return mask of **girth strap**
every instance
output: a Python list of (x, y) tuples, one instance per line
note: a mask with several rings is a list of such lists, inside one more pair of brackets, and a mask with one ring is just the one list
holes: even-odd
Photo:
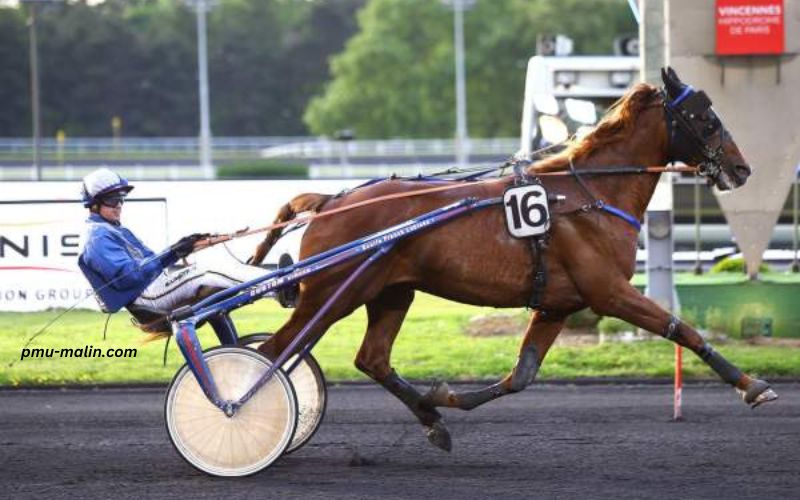
[(533, 286), (531, 296), (528, 302), (528, 308), (539, 311), (542, 305), (543, 292), (547, 282), (547, 275), (544, 257), (544, 252), (547, 244), (543, 241), (544, 237), (531, 237), (531, 250), (536, 270), (533, 279)]
[[(535, 269), (532, 288), (531, 295), (528, 301), (528, 308), (535, 310), (540, 310), (542, 305), (542, 298), (544, 289), (547, 283), (547, 275), (545, 263), (544, 254), (547, 244), (548, 232), (540, 236), (533, 236), (529, 238), (531, 254)], [(537, 177), (529, 175), (526, 168), (531, 163), (527, 161), (518, 161), (513, 164), (513, 168), (515, 176), (514, 181), (514, 185), (541, 184), (541, 181)]]

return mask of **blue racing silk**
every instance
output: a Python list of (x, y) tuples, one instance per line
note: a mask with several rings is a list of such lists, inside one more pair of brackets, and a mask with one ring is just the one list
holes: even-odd
[(92, 213), (87, 220), (88, 226), (83, 250), (78, 259), (79, 267), (95, 291), (98, 301), (105, 312), (115, 312), (134, 301), (160, 274), (165, 268), (179, 260), (172, 250), (158, 258), (153, 258), (157, 255), (140, 241), (130, 230), (116, 223), (109, 222), (98, 214)]

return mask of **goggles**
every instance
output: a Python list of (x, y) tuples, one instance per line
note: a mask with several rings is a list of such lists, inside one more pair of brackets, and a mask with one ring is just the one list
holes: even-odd
[(116, 208), (121, 206), (124, 204), (126, 195), (123, 193), (116, 193), (109, 196), (104, 197), (99, 200), (101, 205), (111, 208)]

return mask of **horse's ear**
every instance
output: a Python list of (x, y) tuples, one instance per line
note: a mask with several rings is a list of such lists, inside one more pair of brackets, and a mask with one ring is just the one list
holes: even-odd
[(670, 66), (666, 68), (662, 68), (661, 71), (662, 80), (664, 83), (665, 88), (670, 96), (674, 97), (680, 94), (682, 90), (683, 85), (675, 72)]

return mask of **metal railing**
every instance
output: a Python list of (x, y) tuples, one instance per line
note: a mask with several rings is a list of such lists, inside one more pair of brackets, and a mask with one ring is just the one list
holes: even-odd
[[(199, 165), (199, 139), (195, 137), (140, 138), (134, 137), (116, 138), (105, 137), (101, 138), (67, 138), (63, 140), (49, 138), (40, 141), (43, 180), (74, 180), (97, 168), (106, 167), (116, 170), (132, 179), (194, 179), (203, 178), (207, 175)], [(240, 159), (258, 159), (261, 150), (277, 145), (314, 139), (307, 137), (215, 137), (212, 142), (215, 162), (222, 162)], [(33, 162), (33, 141), (29, 138), (0, 138), (0, 180), (36, 180), (36, 172)]]
[[(101, 152), (105, 153), (122, 152), (136, 152), (147, 151), (152, 152), (175, 151), (184, 151), (197, 152), (199, 147), (199, 139), (195, 137), (139, 138), (135, 137), (115, 138), (102, 137), (104, 138), (67, 138), (63, 141), (51, 138), (41, 140), (40, 146), (43, 153), (55, 154), (60, 152), (69, 153)], [(212, 142), (213, 148), (218, 151), (259, 151), (265, 148), (297, 142), (306, 142), (315, 138), (302, 136), (276, 137), (213, 137)], [(31, 138), (0, 138), (0, 154), (6, 153), (32, 154), (33, 144)]]
[[(402, 139), (339, 141), (324, 138), (308, 141), (301, 141), (269, 147), (262, 150), (261, 158), (340, 158), (344, 155), (349, 158), (378, 157), (420, 157), (455, 156), (457, 149), (454, 139)], [(490, 155), (509, 156), (516, 152), (519, 147), (518, 138), (493, 138), (491, 139), (468, 139), (467, 148), (470, 155)]]
[[(212, 143), (214, 164), (245, 159), (301, 160), (311, 165), (312, 177), (372, 177), (396, 172), (399, 163), (404, 173), (438, 171), (453, 165), (457, 147), (453, 139), (406, 139), (339, 141), (324, 138), (296, 137), (214, 137)], [(133, 179), (197, 179), (206, 176), (199, 165), (199, 138), (193, 137), (144, 138), (89, 138), (43, 139), (40, 144), (42, 163), (42, 176), (44, 180), (74, 180), (99, 167), (112, 168)], [(33, 141), (29, 138), (0, 138), (0, 180), (36, 180), (36, 171), (33, 164)], [(475, 161), (507, 158), (515, 152), (518, 145), (516, 138), (497, 138), (493, 139), (471, 139), (468, 144), (468, 151)], [(354, 169), (349, 168), (351, 161), (360, 164)]]

